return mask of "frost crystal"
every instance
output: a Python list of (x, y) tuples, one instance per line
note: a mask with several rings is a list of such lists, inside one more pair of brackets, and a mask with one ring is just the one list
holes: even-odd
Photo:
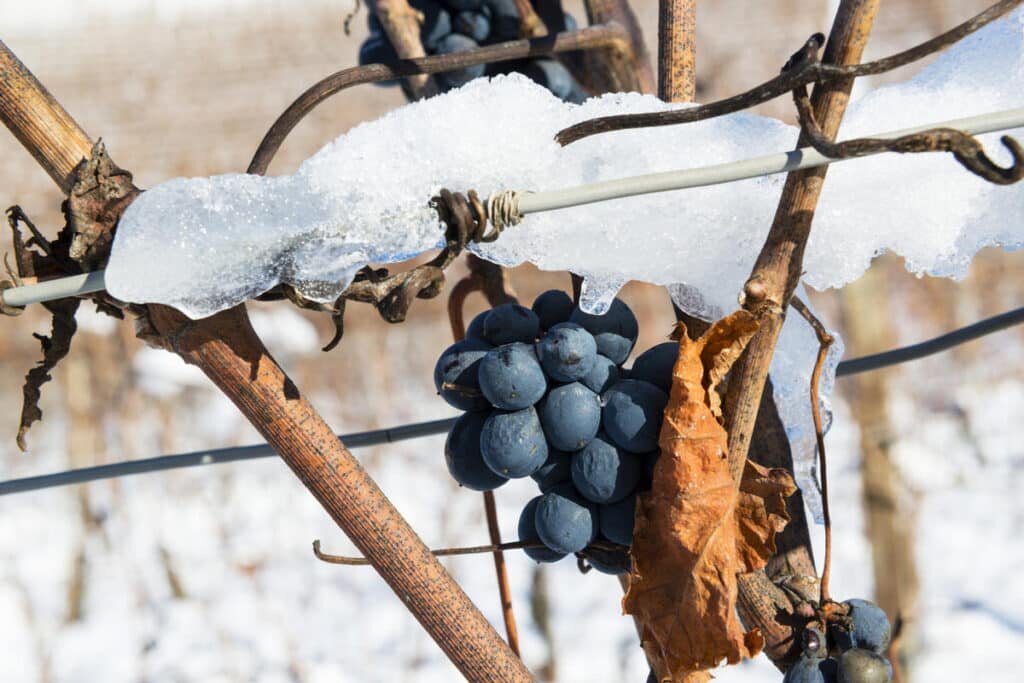
[[(548, 190), (634, 175), (721, 163), (794, 147), (797, 129), (773, 119), (741, 113), (699, 123), (600, 135), (560, 149), (552, 137), (563, 127), (595, 116), (667, 110), (677, 106), (636, 94), (610, 94), (578, 105), (566, 104), (521, 76), (477, 80), (458, 90), (406, 106), (347, 132), (304, 163), (294, 175), (272, 178), (238, 175), (172, 180), (145, 192), (124, 212), (106, 274), (109, 292), (124, 301), (170, 304), (193, 317), (208, 316), (287, 281), (312, 300), (334, 301), (362, 265), (403, 260), (438, 246), (443, 232), (427, 201), (443, 187), (459, 191)], [(672, 286), (676, 301), (691, 313), (711, 317), (730, 311), (770, 226), (784, 178), (774, 176), (531, 215), (492, 244), (471, 247), (483, 257), (508, 266), (529, 261), (546, 270), (569, 270), (585, 276), (582, 306), (601, 313), (624, 282), (633, 279)], [(816, 288), (839, 287), (858, 277), (878, 254), (889, 249), (904, 256), (912, 272), (960, 277), (978, 249), (992, 244), (1014, 249), (1024, 243), (1024, 185), (997, 188), (969, 174), (946, 154), (896, 156), (891, 154), (839, 164), (829, 171), (805, 259), (805, 281)], [(850, 106), (840, 137), (844, 138), (1024, 105), (1024, 11), (1018, 10), (958, 44), (908, 82), (877, 89)], [(790, 316), (773, 366), (776, 392), (793, 433), (803, 488), (815, 498), (806, 484), (811, 450), (805, 391), (816, 344), (800, 319)], [(999, 144), (991, 134), (983, 139), (990, 150)]]

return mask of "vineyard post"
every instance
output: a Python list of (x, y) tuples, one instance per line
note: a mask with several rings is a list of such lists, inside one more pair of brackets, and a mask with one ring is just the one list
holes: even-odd
[[(454, 664), (470, 680), (532, 681), (533, 677), (345, 447), (272, 358), (252, 328), (243, 305), (194, 322), (169, 307), (147, 306), (148, 318), (160, 336), (160, 343), (201, 369), (236, 406), (274, 448), (370, 562)], [(74, 186), (78, 173), (94, 153), (91, 139), (10, 50), (0, 41), (0, 118), (66, 194)], [(120, 212), (109, 213), (105, 227), (109, 238)]]

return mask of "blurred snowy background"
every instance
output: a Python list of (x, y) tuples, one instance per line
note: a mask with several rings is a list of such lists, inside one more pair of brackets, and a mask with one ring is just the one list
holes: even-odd
[[(282, 463), (271, 458), (0, 498), (0, 682), (449, 681), (459, 676), (370, 568), (326, 566), (312, 558), (309, 542), (320, 537), (327, 552), (348, 553), (352, 547)], [(840, 597), (870, 597), (908, 620), (905, 652), (915, 681), (1012, 681), (1024, 638), (1024, 426), (1024, 332), (1017, 329), (899, 369), (838, 381), (834, 427), (829, 435), (836, 540), (834, 591)], [(350, 2), (133, 2), (0, 0), (0, 36), (144, 188), (171, 177), (241, 171), (273, 118), (308, 84), (354, 62), (366, 26), (361, 14), (348, 37), (340, 29)], [(45, 420), (30, 433), (28, 455), (14, 449), (22, 377), (39, 353), (30, 333), (48, 330), (38, 310), (4, 321), (0, 336), (0, 476), (4, 479), (138, 457), (257, 442), (257, 435), (195, 369), (135, 341), (128, 325), (116, 325), (84, 306), (72, 352), (43, 391)], [(441, 300), (417, 303), (404, 326), (387, 326), (365, 307), (351, 306), (343, 345), (328, 355), (317, 350), (330, 336), (329, 323), (282, 306), (252, 306), (254, 323), (269, 347), (339, 433), (452, 415), (432, 391), (432, 363), (450, 338)], [(579, 574), (569, 561), (541, 569), (513, 554), (509, 566), (527, 665), (551, 681), (643, 681), (647, 671), (630, 620), (619, 616), (619, 585), (611, 576)], [(908, 277), (896, 259), (885, 258), (843, 293), (811, 294), (829, 324), (843, 332), (851, 356), (915, 341), (1021, 304), (1024, 254), (981, 253), (963, 283)], [(827, 28), (834, 3), (808, 0), (721, 0), (700, 5), (698, 74), (702, 101), (719, 97), (767, 78), (811, 32)], [(482, 543), (486, 538), (480, 496), (454, 487), (443, 466), (442, 436), (356, 452), (387, 493), (431, 546)], [(270, 172), (288, 171), (338, 133), (401, 104), (398, 91), (363, 87), (321, 105), (290, 137)], [(906, 47), (960, 21), (987, 4), (984, 0), (893, 0), (885, 3), (868, 51), (869, 59)], [(60, 227), (59, 193), (10, 135), (0, 134), (0, 186), (5, 204), (19, 203), (49, 233)], [(641, 351), (663, 339), (673, 319), (665, 290), (634, 283), (622, 295), (642, 320)], [(500, 613), (489, 557), (446, 559), (445, 564), (500, 630)], [(533, 486), (516, 481), (496, 493), (506, 538)], [(512, 278), (524, 301), (551, 286), (567, 287), (569, 278), (520, 267)], [(779, 681), (782, 676), (763, 658), (716, 673), (722, 681)], [(640, 0), (635, 4), (653, 46), (657, 3)], [(758, 110), (789, 119), (789, 104), (781, 100)]]

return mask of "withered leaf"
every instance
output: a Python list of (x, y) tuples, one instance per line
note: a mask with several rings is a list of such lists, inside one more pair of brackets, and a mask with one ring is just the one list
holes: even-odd
[(774, 536), (788, 521), (784, 500), (796, 490), (791, 477), (784, 469), (768, 469), (747, 461), (738, 489), (732, 478), (727, 453), (728, 436), (721, 419), (720, 403), (716, 388), (758, 327), (756, 319), (743, 310), (716, 322), (698, 341), (682, 334), (671, 394), (660, 436), (661, 455), (656, 466), (651, 490), (638, 498), (629, 589), (623, 601), (624, 612), (634, 615), (641, 630), (643, 645), (660, 681), (694, 683), (711, 679), (707, 671), (725, 660), (732, 664), (757, 654), (765, 644), (759, 631), (745, 632), (736, 614), (737, 575), (762, 568), (774, 551)]

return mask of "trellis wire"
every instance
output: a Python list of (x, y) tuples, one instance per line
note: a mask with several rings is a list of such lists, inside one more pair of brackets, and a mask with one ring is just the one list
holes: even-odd
[[(0, 496), (71, 485), (131, 475), (188, 467), (242, 461), (274, 456), (275, 452), (266, 444), (199, 451), (76, 469), (45, 475), (16, 479), (0, 482)], [(840, 377), (876, 370), (929, 356), (993, 333), (1024, 323), (1024, 306), (980, 321), (926, 341), (876, 354), (840, 361), (835, 374)], [(348, 448), (361, 448), (446, 433), (458, 418), (443, 419), (339, 436)]]
[[(643, 175), (553, 191), (525, 193), (519, 193), (513, 214), (521, 215), (566, 208), (626, 197), (712, 185), (815, 167), (848, 160), (828, 158), (810, 147), (733, 162), (703, 167)], [(45, 301), (94, 293), (105, 289), (104, 270), (87, 273), (4, 290), (0, 297), (7, 306), (20, 307)], [(878, 134), (871, 136), (882, 139), (896, 138), (939, 127), (956, 129), (974, 135), (1024, 127), (1024, 107), (991, 113)]]

